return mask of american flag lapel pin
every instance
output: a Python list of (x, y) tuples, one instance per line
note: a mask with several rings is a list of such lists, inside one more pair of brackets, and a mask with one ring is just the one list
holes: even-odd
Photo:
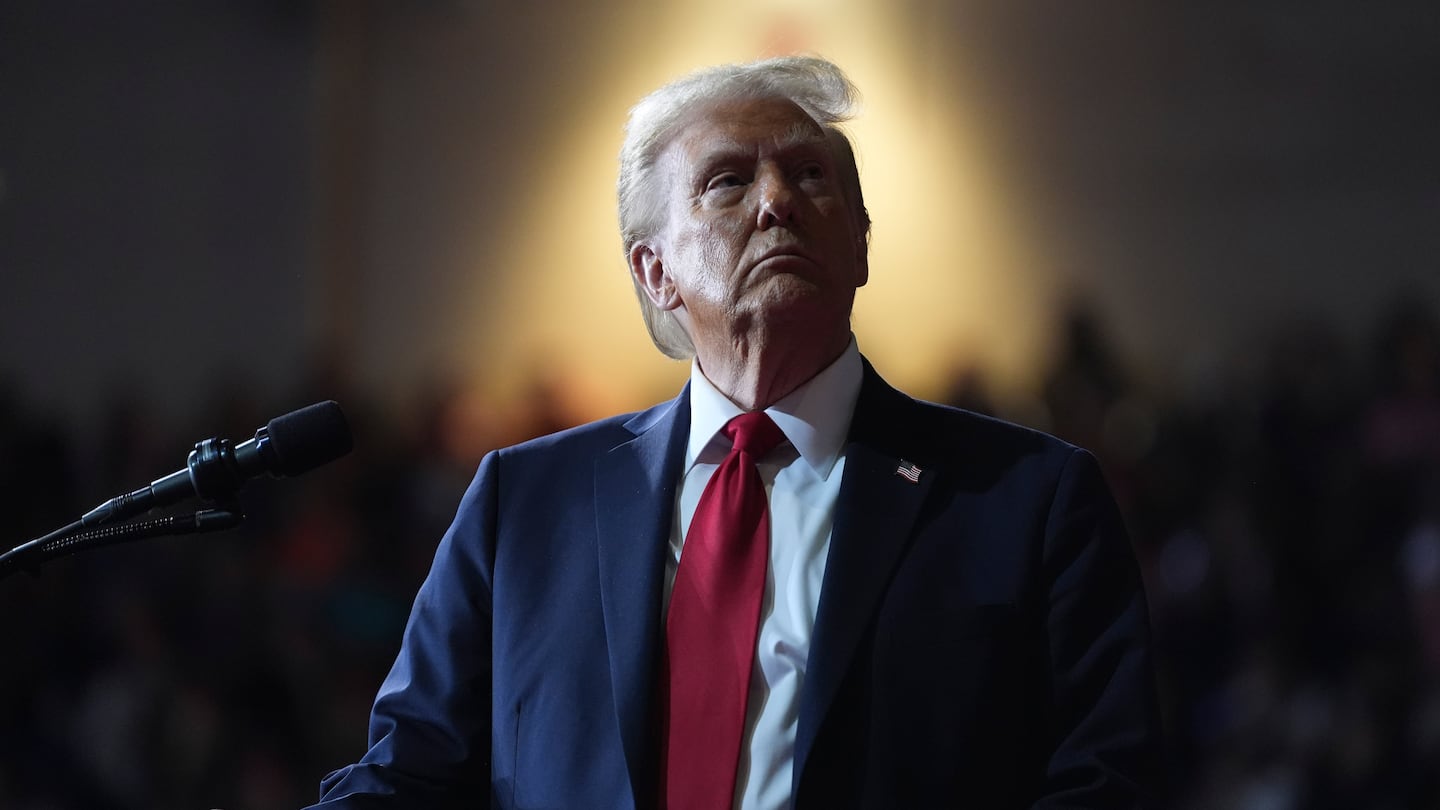
[(921, 468), (909, 461), (902, 459), (896, 469), (895, 474), (900, 476), (913, 483), (917, 483), (922, 472)]

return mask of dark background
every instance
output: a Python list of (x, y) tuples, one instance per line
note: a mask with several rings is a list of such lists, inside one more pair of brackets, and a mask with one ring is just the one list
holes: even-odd
[[(6, 548), (65, 523), (100, 501), (180, 467), (192, 442), (211, 435), (245, 438), (272, 416), (318, 399), (340, 399), (356, 428), (357, 452), (294, 483), (258, 482), (244, 493), (249, 519), (240, 531), (103, 550), (0, 582), (0, 808), (277, 808), (308, 802), (321, 774), (362, 754), (367, 706), (394, 653), (409, 602), (464, 485), (483, 451), (592, 416), (539, 367), (516, 408), (477, 403), (473, 366), (447, 374), (468, 348), (453, 324), (462, 275), (490, 278), (453, 257), (456, 235), (502, 214), (523, 177), (536, 126), (581, 103), (594, 71), (635, 65), (651, 11), (646, 5), (252, 2), (9, 3), (0, 8), (0, 511)], [(916, 38), (888, 59), (915, 61), (911, 76), (971, 92), (991, 128), (995, 157), (1049, 261), (1035, 270), (1047, 340), (1015, 385), (961, 362), (900, 383), (920, 393), (1031, 423), (1097, 450), (1125, 510), (1151, 595), (1175, 795), (1181, 808), (1440, 807), (1440, 344), (1440, 103), (1440, 21), (1432, 3), (946, 3), (911, 0), (890, 10)], [(638, 405), (669, 394), (666, 387), (625, 392)], [(640, 330), (629, 309), (615, 314), (615, 330)], [(827, 13), (797, 2), (794, 19)]]

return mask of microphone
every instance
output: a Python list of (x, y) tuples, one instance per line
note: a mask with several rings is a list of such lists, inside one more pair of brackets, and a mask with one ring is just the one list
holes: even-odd
[(186, 467), (135, 491), (109, 500), (82, 516), (80, 526), (86, 528), (120, 520), (191, 497), (222, 501), (236, 492), (249, 480), (263, 475), (279, 478), (295, 476), (337, 459), (351, 451), (353, 444), (349, 426), (338, 404), (333, 400), (314, 404), (272, 419), (250, 439), (233, 446), (229, 440), (213, 438), (198, 442), (188, 457)]

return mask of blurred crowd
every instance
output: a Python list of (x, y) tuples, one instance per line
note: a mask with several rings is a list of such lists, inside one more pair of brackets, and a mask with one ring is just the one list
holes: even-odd
[[(1324, 324), (1290, 323), (1199, 387), (1139, 379), (1104, 334), (1103, 322), (1081, 308), (1069, 313), (1043, 386), (1016, 401), (999, 401), (976, 373), (956, 374), (951, 403), (1032, 424), (1097, 452), (1127, 517), (1150, 597), (1175, 807), (1255, 810), (1440, 807), (1440, 621), (1440, 329), (1432, 302), (1412, 295), (1381, 315), (1369, 340), (1349, 342)], [(192, 441), (214, 435), (243, 439), (274, 414), (322, 398), (340, 399), (358, 436), (355, 454), (293, 482), (256, 481), (242, 496), (249, 519), (238, 531), (96, 550), (0, 582), (0, 807), (16, 810), (260, 809), (298, 807), (314, 799), (320, 777), (363, 753), (369, 702), (393, 658), (412, 596), (482, 452), (571, 423), (542, 385), (522, 420), (488, 415), (457, 388), (436, 387), (403, 416), (371, 406), (331, 377), (272, 409), (241, 387), (216, 392), (201, 424), (156, 424), (134, 398), (116, 397), (97, 436), (80, 437), (12, 392), (0, 391), (0, 543), (7, 548), (67, 523), (89, 507), (179, 467)]]

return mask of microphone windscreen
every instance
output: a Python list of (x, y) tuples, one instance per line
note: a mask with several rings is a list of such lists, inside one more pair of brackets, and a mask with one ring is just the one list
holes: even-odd
[(346, 419), (338, 404), (332, 400), (313, 404), (272, 419), (267, 426), (272, 449), (279, 464), (273, 472), (282, 476), (295, 476), (336, 459), (350, 452), (353, 446), (352, 436)]

